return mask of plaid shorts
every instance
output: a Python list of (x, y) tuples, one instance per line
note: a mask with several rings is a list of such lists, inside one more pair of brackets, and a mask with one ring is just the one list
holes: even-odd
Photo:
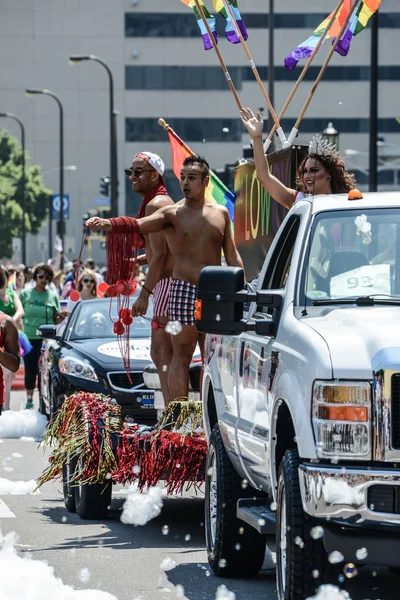
[(178, 321), (183, 325), (189, 325), (194, 326), (195, 324), (194, 312), (195, 308), (195, 302), (197, 294), (197, 286), (186, 281), (176, 279), (172, 279), (170, 287), (168, 310), (168, 316), (171, 321)]
[(170, 286), (172, 279), (170, 278), (165, 278), (158, 281), (153, 290), (153, 313), (154, 317), (168, 317), (168, 312), (169, 294)]

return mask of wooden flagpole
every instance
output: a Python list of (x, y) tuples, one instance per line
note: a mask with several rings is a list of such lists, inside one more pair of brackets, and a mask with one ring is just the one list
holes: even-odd
[(278, 130), (278, 133), (282, 144), (286, 139), (275, 111), (268, 94), (264, 86), (248, 47), (244, 39), (233, 12), (227, 0), (223, 0), (224, 6), (231, 19), (236, 31), (238, 37), (244, 50), (256, 80), (260, 88), (266, 102), (271, 115), (275, 123), (275, 127), (274, 131)]
[[(304, 66), (304, 67), (292, 90), (287, 99), (278, 117), (278, 122), (280, 123), (299, 86), (303, 80), (308, 70), (320, 48), (323, 42), (334, 22), (339, 11), (343, 4), (345, 0), (340, 0), (325, 30), (321, 36), (314, 50)], [(270, 133), (268, 137), (269, 143), (268, 148), (272, 140), (274, 134), (277, 129), (277, 125), (275, 124)]]
[(351, 17), (359, 2), (359, 0), (354, 0), (354, 1), (348, 15), (345, 20), (327, 57), (313, 86), (309, 95), (290, 134), (288, 140), (289, 144), (292, 144), (298, 132), (298, 129), (306, 111), (308, 108), (321, 80), (332, 57), (334, 52), (346, 29)]
[(242, 110), (242, 106), (238, 95), (235, 87), (233, 83), (229, 72), (220, 52), (214, 37), (210, 28), (199, 0), (194, 0), (196, 6), (198, 10), (208, 34), (213, 47), (216, 53), (220, 63), (222, 69), (224, 73), (237, 105), (240, 111)]

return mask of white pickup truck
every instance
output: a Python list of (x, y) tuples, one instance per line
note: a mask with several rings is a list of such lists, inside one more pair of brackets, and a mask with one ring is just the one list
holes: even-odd
[(400, 193), (353, 194), (355, 200), (343, 195), (317, 196), (296, 202), (283, 222), (268, 253), (254, 289), (245, 288), (243, 270), (232, 267), (206, 267), (199, 280), (197, 330), (208, 333), (202, 385), (204, 424), (209, 444), (206, 484), (206, 536), (210, 566), (218, 576), (248, 576), (256, 574), (262, 566), (266, 544), (276, 550), (278, 596), (280, 600), (302, 600), (312, 595), (322, 582), (336, 583), (353, 574), (360, 564), (400, 566)]

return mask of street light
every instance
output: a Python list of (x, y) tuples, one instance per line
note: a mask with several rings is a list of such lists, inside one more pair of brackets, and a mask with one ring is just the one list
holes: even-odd
[(59, 127), (59, 191), (60, 205), (59, 228), (59, 234), (63, 248), (64, 250), (64, 224), (65, 226), (64, 217), (64, 113), (62, 104), (59, 97), (53, 92), (47, 89), (26, 89), (26, 96), (42, 95), (46, 95), (54, 98), (58, 105), (60, 114)]
[(114, 82), (112, 72), (108, 65), (99, 57), (95, 55), (71, 55), (69, 59), (71, 65), (76, 65), (83, 61), (92, 60), (102, 65), (108, 73), (109, 81), (109, 100), (110, 138), (110, 167), (111, 189), (111, 217), (118, 217), (118, 176), (117, 153), (117, 142), (116, 119), (117, 111), (114, 110)]
[(21, 178), (22, 198), (22, 204), (21, 204), (23, 215), (22, 214), (21, 230), (22, 252), (22, 260), (23, 264), (26, 264), (26, 227), (25, 223), (26, 203), (26, 191), (25, 168), (26, 164), (25, 151), (25, 128), (22, 121), (19, 117), (12, 113), (7, 112), (5, 113), (0, 113), (0, 117), (8, 118), (12, 119), (18, 123), (21, 129), (22, 162), (22, 174)]
[(335, 146), (337, 151), (339, 148), (339, 133), (334, 127), (332, 122), (329, 122), (327, 128), (322, 132), (322, 136), (326, 141)]

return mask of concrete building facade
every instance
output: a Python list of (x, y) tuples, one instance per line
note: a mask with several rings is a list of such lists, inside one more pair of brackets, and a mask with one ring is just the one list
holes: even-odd
[[(27, 147), (31, 162), (42, 165), (44, 184), (58, 192), (58, 108), (53, 99), (43, 96), (26, 99), (25, 88), (48, 88), (59, 95), (65, 111), (65, 165), (78, 167), (65, 172), (65, 191), (70, 197), (70, 210), (65, 240), (66, 253), (71, 259), (79, 252), (82, 230), (82, 215), (98, 207), (100, 178), (109, 174), (109, 138), (108, 77), (101, 65), (88, 61), (72, 67), (68, 59), (71, 54), (92, 54), (100, 56), (111, 68), (115, 81), (115, 106), (118, 112), (119, 213), (135, 214), (139, 202), (126, 187), (123, 168), (129, 166), (136, 151), (149, 150), (160, 154), (171, 170), (171, 156), (167, 134), (156, 122), (162, 116), (195, 151), (206, 156), (214, 170), (233, 163), (242, 156), (242, 147), (249, 142), (239, 120), (238, 110), (213, 51), (205, 52), (192, 12), (178, 0), (3, 0), (0, 9), (0, 112), (15, 112), (26, 126)], [(361, 167), (358, 171), (361, 186), (365, 185), (368, 161), (370, 28), (354, 39), (349, 56), (344, 58), (335, 55), (300, 128), (299, 143), (306, 143), (331, 121), (340, 133), (340, 149), (347, 152), (350, 168)], [(398, 61), (400, 46), (400, 6), (398, 0), (383, 0), (380, 15), (379, 70), (379, 133), (385, 138), (380, 151), (391, 157), (390, 167), (380, 175), (382, 186), (397, 186), (399, 171), (392, 164), (400, 147), (400, 104), (400, 68)], [(301, 6), (293, 0), (275, 3), (275, 109), (279, 111), (300, 71), (288, 72), (283, 65), (284, 57), (308, 36), (334, 7), (331, 0), (310, 0)], [(238, 45), (231, 45), (223, 37), (223, 19), (218, 17), (221, 52), (228, 66), (242, 103), (255, 109), (266, 108), (262, 94), (253, 78), (244, 53)], [(249, 32), (248, 44), (263, 80), (267, 82), (268, 58), (268, 0), (241, 0), (240, 8)], [(328, 50), (328, 42), (319, 54), (282, 122), (286, 132), (292, 127)], [(37, 237), (28, 236), (28, 259), (30, 263), (49, 258), (48, 227), (46, 223)], [(179, 188), (170, 170), (167, 177), (173, 198), (179, 200)], [(98, 242), (93, 244), (93, 256), (101, 265), (106, 255)], [(19, 137), (18, 125), (2, 119), (0, 125)]]

